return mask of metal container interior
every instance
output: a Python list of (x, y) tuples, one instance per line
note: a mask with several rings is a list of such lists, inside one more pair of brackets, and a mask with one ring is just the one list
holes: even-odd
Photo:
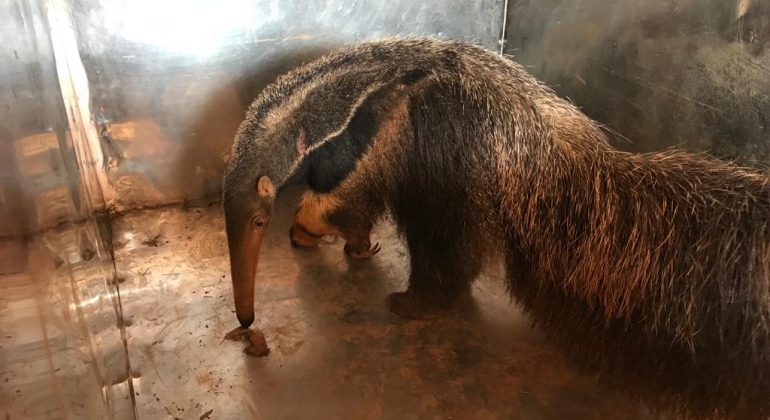
[(249, 359), (236, 344), (221, 343), (223, 333), (234, 326), (222, 219), (217, 202), (233, 136), (248, 104), (277, 75), (342, 43), (384, 36), (429, 35), (470, 41), (507, 54), (617, 134), (618, 147), (642, 152), (677, 145), (762, 167), (770, 158), (770, 9), (766, 0), (705, 1), (681, 0), (448, 0), (371, 2), (344, 0), (186, 2), (179, 0), (8, 0), (0, 3), (0, 354), (0, 419), (308, 418), (631, 418), (651, 418), (644, 408), (578, 374), (543, 341), (506, 297), (493, 274), (473, 290), (477, 301), (456, 318), (433, 324), (406, 324), (388, 315), (381, 299), (403, 286), (409, 261), (389, 224), (374, 233), (385, 249), (369, 266), (344, 260), (339, 243), (331, 241), (312, 254), (289, 249), (286, 233), (292, 212), (292, 191), (281, 202), (258, 275), (258, 317), (273, 352), (268, 359)]

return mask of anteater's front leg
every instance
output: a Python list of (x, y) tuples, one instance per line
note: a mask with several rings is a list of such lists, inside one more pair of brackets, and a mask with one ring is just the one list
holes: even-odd
[(357, 200), (339, 198), (336, 194), (319, 194), (312, 192), (306, 192), (303, 196), (298, 207), (293, 225), (290, 230), (290, 238), (294, 247), (310, 247), (319, 243), (322, 237), (328, 235), (341, 236), (346, 242), (344, 249), (345, 253), (353, 258), (362, 259), (369, 258), (379, 252), (379, 243), (371, 247), (370, 236), (374, 224), (368, 206), (362, 204)]
[(464, 240), (462, 231), (448, 226), (433, 228), (430, 222), (426, 220), (412, 221), (406, 226), (406, 236), (411, 264), (409, 282), (406, 292), (392, 293), (388, 298), (388, 306), (391, 311), (403, 317), (413, 319), (433, 319), (444, 315), (455, 306), (461, 296), (470, 293), (471, 284), (480, 273), (482, 257), (480, 248), (469, 247), (470, 242)]
[(374, 226), (374, 223), (371, 216), (368, 212), (366, 206), (357, 206), (352, 203), (347, 203), (327, 216), (327, 220), (341, 232), (341, 236), (345, 239), (346, 243), (343, 251), (349, 256), (356, 259), (367, 259), (377, 254), (380, 250), (379, 242), (372, 246), (370, 239), (371, 232)]

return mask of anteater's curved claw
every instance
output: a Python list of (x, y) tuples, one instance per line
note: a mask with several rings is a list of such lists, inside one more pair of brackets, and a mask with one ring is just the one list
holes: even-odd
[(353, 258), (358, 259), (366, 259), (370, 258), (378, 253), (381, 249), (381, 248), (378, 242), (374, 246), (364, 251), (358, 251), (346, 244), (344, 250), (347, 255)]

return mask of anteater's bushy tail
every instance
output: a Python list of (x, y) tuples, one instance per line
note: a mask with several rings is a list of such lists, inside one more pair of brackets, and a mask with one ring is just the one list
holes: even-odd
[(609, 383), (623, 388), (651, 402), (677, 407), (690, 418), (767, 419), (770, 415), (770, 201), (769, 178), (722, 161), (679, 152), (634, 155), (608, 150), (580, 154), (572, 151), (552, 159), (548, 174), (539, 176), (516, 196), (525, 202), (509, 212), (515, 231), (509, 269), (523, 274), (511, 277), (510, 289), (543, 328), (565, 346), (568, 354), (588, 371), (600, 373)]

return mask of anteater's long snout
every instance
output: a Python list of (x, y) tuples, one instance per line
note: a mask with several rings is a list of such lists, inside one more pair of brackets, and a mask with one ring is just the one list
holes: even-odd
[(255, 278), (257, 270), (261, 245), (267, 226), (267, 220), (259, 230), (248, 227), (232, 238), (228, 239), (234, 300), (237, 318), (242, 327), (247, 328), (254, 322), (254, 302)]

